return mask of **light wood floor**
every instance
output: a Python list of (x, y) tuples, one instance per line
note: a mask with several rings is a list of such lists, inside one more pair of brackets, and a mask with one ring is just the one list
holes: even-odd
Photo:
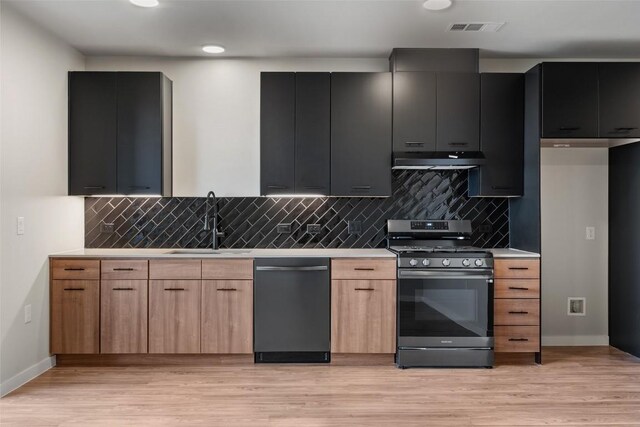
[(3, 425), (115, 426), (119, 425), (152, 426), (198, 425), (217, 426), (343, 426), (350, 425), (373, 426), (560, 425), (640, 425), (640, 360), (608, 347), (578, 348), (545, 348), (543, 366), (536, 366), (528, 361), (504, 361), (492, 370), (411, 369), (399, 370), (391, 366), (302, 366), (280, 365), (208, 366), (56, 367), (0, 401), (0, 420)]

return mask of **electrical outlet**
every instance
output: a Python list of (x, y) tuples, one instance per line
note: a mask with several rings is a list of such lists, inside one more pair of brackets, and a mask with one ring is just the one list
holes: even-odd
[(587, 226), (586, 229), (586, 240), (595, 240), (595, 227), (591, 226)]
[(23, 217), (17, 217), (16, 228), (17, 235), (24, 235), (25, 233), (25, 218)]
[(28, 304), (24, 306), (24, 323), (27, 324), (31, 322), (32, 318), (32, 308), (31, 304)]
[(110, 234), (114, 233), (115, 229), (115, 225), (113, 223), (109, 223), (101, 222), (100, 227), (100, 231), (101, 233)]
[(308, 234), (319, 234), (321, 231), (321, 224), (307, 224), (306, 230)]
[(352, 235), (355, 234), (357, 235), (362, 234), (362, 222), (359, 220), (350, 220), (352, 221), (348, 221), (348, 234)]
[(567, 314), (569, 316), (586, 316), (586, 297), (568, 297)]
[(277, 225), (277, 233), (280, 234), (290, 234), (292, 230), (292, 226), (291, 223), (281, 223)]

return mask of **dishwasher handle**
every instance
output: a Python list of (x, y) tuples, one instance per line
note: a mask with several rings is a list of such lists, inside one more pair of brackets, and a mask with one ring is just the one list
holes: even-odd
[(319, 266), (301, 266), (297, 267), (293, 266), (256, 266), (256, 271), (297, 271), (301, 272), (314, 271), (327, 271), (329, 266), (323, 265)]

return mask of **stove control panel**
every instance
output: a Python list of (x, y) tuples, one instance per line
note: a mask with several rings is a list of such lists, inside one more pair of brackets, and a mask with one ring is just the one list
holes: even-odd
[(411, 230), (445, 230), (443, 231), (449, 230), (449, 223), (445, 221), (411, 221), (410, 228), (411, 226)]
[(471, 258), (463, 256), (458, 257), (447, 254), (447, 256), (432, 256), (423, 258), (421, 257), (398, 257), (398, 268), (437, 268), (441, 269), (446, 268), (473, 269), (478, 268), (493, 268), (493, 260), (491, 257), (483, 258)]

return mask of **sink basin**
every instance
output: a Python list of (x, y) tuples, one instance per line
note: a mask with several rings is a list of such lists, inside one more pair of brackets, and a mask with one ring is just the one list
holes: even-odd
[(250, 252), (249, 250), (229, 249), (224, 250), (202, 249), (175, 249), (177, 250), (172, 250), (167, 254), (178, 255), (205, 255), (228, 254), (246, 254)]

